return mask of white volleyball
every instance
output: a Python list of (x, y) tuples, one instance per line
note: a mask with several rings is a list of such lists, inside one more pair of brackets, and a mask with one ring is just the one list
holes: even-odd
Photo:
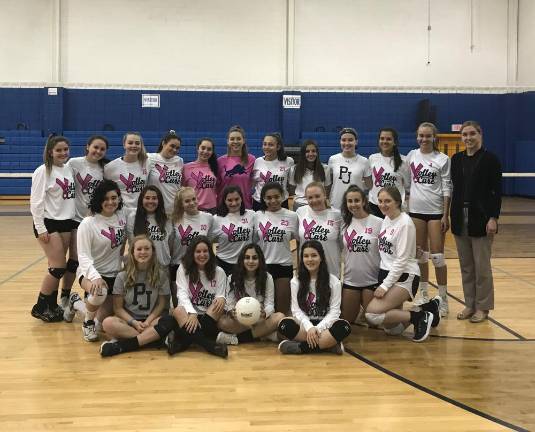
[(248, 326), (252, 326), (259, 320), (261, 312), (261, 306), (257, 299), (253, 297), (242, 297), (237, 303), (235, 308), (236, 310), (236, 317), (239, 322), (244, 325)]

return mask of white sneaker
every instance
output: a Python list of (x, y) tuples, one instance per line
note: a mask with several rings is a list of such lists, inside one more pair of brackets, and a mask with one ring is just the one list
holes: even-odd
[(74, 303), (81, 300), (80, 296), (75, 292), (73, 292), (67, 300), (67, 304), (63, 307), (64, 311), (64, 321), (68, 322), (72, 322), (75, 316), (76, 311), (74, 308)]
[(99, 338), (98, 333), (96, 330), (95, 326), (95, 322), (92, 320), (87, 320), (89, 321), (84, 321), (82, 328), (84, 339), (89, 342), (94, 342), (98, 340)]
[(441, 304), (439, 310), (441, 318), (442, 317), (446, 317), (449, 313), (448, 297), (446, 296), (441, 296)]
[(60, 300), (62, 309), (64, 309), (64, 310), (68, 307), (69, 301), (69, 297), (64, 297), (62, 296)]
[(219, 332), (219, 333), (216, 339), (216, 342), (221, 344), (230, 345), (238, 345), (238, 340), (237, 335), (224, 332)]

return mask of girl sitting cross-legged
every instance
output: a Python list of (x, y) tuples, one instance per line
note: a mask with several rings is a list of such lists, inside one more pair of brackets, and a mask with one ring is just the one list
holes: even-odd
[(298, 276), (291, 279), (291, 303), (292, 317), (288, 317), (281, 320), (278, 326), (278, 331), (288, 339), (281, 342), (279, 346), (279, 351), (284, 354), (300, 354), (327, 351), (343, 354), (344, 350), (342, 342), (351, 332), (350, 324), (346, 320), (340, 319), (341, 283), (334, 275), (329, 274), (323, 248), (320, 242), (313, 240), (308, 240), (302, 245)]
[[(243, 247), (233, 272), (229, 277), (228, 291), (226, 296), (228, 313), (219, 318), (218, 326), (223, 331), (218, 334), (217, 342), (235, 345), (239, 343), (252, 342), (262, 337), (270, 335), (276, 331), (278, 322), (285, 316), (281, 313), (275, 312), (274, 303), (274, 285), (272, 276), (268, 273), (263, 252), (258, 245), (251, 243)], [(246, 296), (257, 298), (261, 305), (261, 315), (259, 321), (251, 327), (243, 325), (236, 318), (236, 312), (235, 308), (237, 301)], [(276, 333), (272, 337), (276, 339)]]
[(114, 316), (107, 317), (103, 322), (103, 328), (109, 337), (115, 339), (103, 343), (100, 348), (100, 352), (103, 357), (116, 355), (125, 352), (134, 351), (149, 343), (164, 339), (167, 335), (176, 325), (174, 319), (170, 316), (161, 316), (167, 304), (167, 297), (170, 293), (167, 271), (159, 265), (153, 241), (144, 235), (138, 235), (131, 242), (125, 270), (118, 274), (113, 287), (113, 302)]

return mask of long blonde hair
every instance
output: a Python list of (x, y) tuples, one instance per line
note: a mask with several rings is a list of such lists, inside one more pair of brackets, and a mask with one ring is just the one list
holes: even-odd
[(157, 259), (155, 247), (153, 242), (147, 235), (139, 235), (134, 237), (134, 238), (130, 245), (127, 260), (125, 267), (125, 291), (133, 288), (136, 284), (139, 270), (134, 257), (134, 248), (137, 241), (146, 240), (151, 244), (152, 250), (152, 256), (148, 267), (146, 271), (147, 273), (147, 282), (153, 287), (158, 287), (160, 280), (160, 266)]
[(173, 211), (171, 219), (174, 224), (180, 223), (183, 219), (185, 210), (184, 211), (183, 199), (183, 195), (188, 192), (190, 192), (194, 195), (196, 195), (195, 190), (191, 187), (188, 186), (181, 188), (175, 197)]
[(143, 139), (140, 133), (135, 131), (125, 132), (122, 141), (124, 147), (124, 145), (129, 134), (130, 135), (138, 136), (141, 144), (141, 149), (139, 153), (138, 154), (138, 160), (142, 166), (148, 158)]

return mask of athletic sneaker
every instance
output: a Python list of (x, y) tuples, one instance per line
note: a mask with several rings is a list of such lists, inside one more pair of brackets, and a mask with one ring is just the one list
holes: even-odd
[(436, 327), (439, 325), (441, 317), (442, 316), (440, 312), (442, 303), (442, 299), (440, 295), (437, 295), (427, 303), (421, 306), (421, 309), (426, 312), (430, 312), (433, 314), (432, 327)]
[(228, 356), (228, 349), (226, 344), (218, 343), (217, 342), (212, 345), (206, 347), (207, 352), (216, 356), (223, 358), (227, 358)]
[(122, 350), (118, 342), (116, 341), (107, 341), (103, 343), (102, 343), (100, 347), (100, 353), (102, 357), (103, 357), (113, 356), (119, 354), (123, 351)]
[(68, 299), (67, 305), (64, 307), (64, 311), (63, 318), (66, 322), (72, 322), (74, 318), (76, 311), (74, 308), (74, 303), (78, 301), (82, 301), (78, 293), (74, 292), (73, 292)]
[(219, 332), (219, 333), (216, 339), (216, 342), (221, 344), (230, 345), (238, 345), (238, 340), (237, 335), (224, 332)]
[(300, 343), (296, 341), (286, 340), (284, 340), (279, 344), (278, 349), (282, 354), (302, 354), (301, 348), (300, 347)]
[(174, 331), (171, 331), (167, 336), (165, 340), (165, 344), (167, 347), (167, 351), (169, 355), (173, 355), (184, 350), (184, 346), (179, 342), (181, 341), (176, 340)]
[(91, 342), (97, 341), (99, 338), (98, 334), (95, 327), (95, 322), (92, 320), (87, 320), (89, 321), (84, 321), (82, 327), (83, 334), (86, 341)]
[(58, 305), (59, 310), (57, 309), (51, 310), (47, 305), (43, 311), (36, 303), (32, 308), (31, 315), (35, 318), (40, 319), (45, 322), (59, 322), (63, 321), (63, 312)]
[(62, 309), (65, 310), (67, 307), (69, 303), (69, 296), (61, 296), (60, 299)]
[(433, 319), (433, 314), (430, 312), (425, 312), (422, 316), (418, 321), (416, 325), (414, 325), (414, 335), (412, 340), (415, 342), (422, 342), (427, 339), (429, 335)]
[(345, 352), (345, 348), (342, 342), (340, 342), (335, 345), (326, 351), (334, 353), (338, 355), (343, 355)]

